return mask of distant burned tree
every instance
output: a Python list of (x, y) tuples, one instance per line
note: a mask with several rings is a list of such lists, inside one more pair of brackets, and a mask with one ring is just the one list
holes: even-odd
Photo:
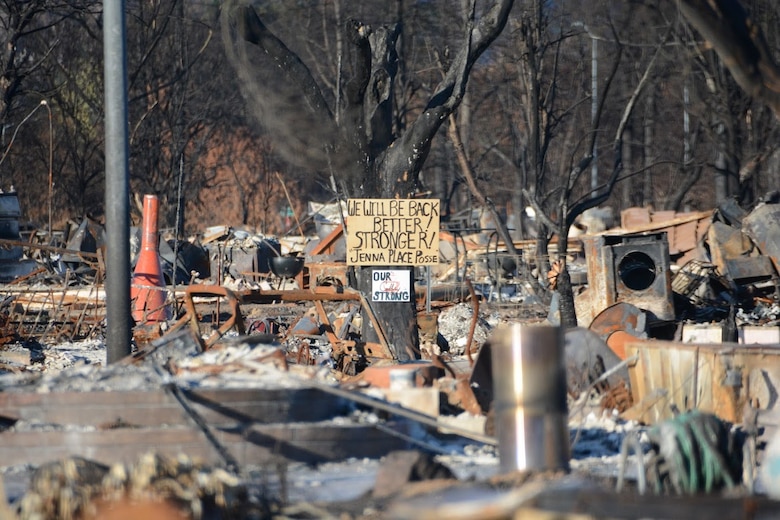
[[(98, 0), (78, 0), (67, 2), (52, 0), (34, 0), (30, 1), (4, 0), (0, 2), (0, 129), (1, 149), (9, 152), (3, 163), (3, 181), (5, 190), (13, 183), (18, 191), (27, 218), (45, 222), (47, 190), (41, 188), (47, 185), (50, 165), (56, 174), (62, 162), (57, 156), (50, 160), (50, 138), (57, 149), (58, 121), (60, 114), (54, 104), (54, 92), (61, 84), (56, 81), (59, 52), (64, 45), (61, 31), (72, 30), (75, 24), (96, 14), (101, 4)], [(54, 137), (50, 134), (48, 114), (39, 103), (45, 99), (53, 117)], [(38, 107), (35, 117), (26, 121), (25, 117)], [(13, 146), (8, 150), (12, 134), (18, 131)], [(70, 31), (65, 38), (72, 37)], [(25, 120), (23, 127), (18, 126)]]
[(209, 153), (205, 160), (211, 167), (212, 175), (203, 179), (197, 190), (200, 194), (199, 200), (190, 211), (190, 215), (202, 225), (229, 222), (251, 227), (264, 234), (273, 234), (281, 231), (278, 203), (286, 198), (276, 176), (277, 169), (273, 147), (268, 138), (255, 135), (250, 129), (241, 126), (217, 132), (209, 147)]
[(47, 38), (47, 31), (63, 21), (83, 13), (94, 12), (100, 3), (96, 0), (79, 0), (65, 3), (55, 0), (32, 0), (28, 1), (10, 0), (1, 0), (0, 5), (0, 80), (0, 123), (6, 123), (9, 113), (14, 107), (14, 101), (36, 87), (33, 83), (33, 79), (43, 63), (61, 42), (56, 38)]
[(771, 169), (765, 166), (777, 152), (780, 129), (780, 70), (773, 57), (778, 48), (778, 37), (773, 33), (764, 34), (762, 27), (775, 27), (780, 19), (780, 13), (775, 2), (763, 0), (747, 0), (741, 3), (734, 0), (721, 0), (710, 2), (687, 0), (680, 3), (680, 11), (698, 34), (690, 34), (691, 45), (684, 46), (689, 50), (694, 73), (699, 79), (699, 91), (693, 97), (693, 108), (701, 113), (700, 118), (707, 123), (702, 127), (716, 146), (711, 161), (715, 171), (716, 204), (734, 196), (746, 207), (754, 203), (763, 190), (774, 189), (777, 179), (766, 179), (766, 173), (772, 174)]
[[(501, 46), (504, 81), (495, 102), (499, 108), (487, 114), (499, 113), (505, 121), (488, 128), (505, 132), (490, 139), (481, 137), (492, 157), (499, 159), (511, 175), (500, 188), (513, 191), (515, 212), (521, 213), (524, 206), (529, 205), (535, 210), (537, 232), (534, 264), (538, 267), (540, 282), (551, 291), (537, 291), (537, 295), (558, 293), (561, 322), (566, 326), (577, 325), (573, 294), (566, 264), (569, 232), (576, 219), (586, 211), (609, 201), (618, 182), (626, 172), (623, 167), (625, 134), (638, 100), (646, 85), (663, 36), (648, 29), (641, 43), (629, 32), (630, 18), (638, 16), (635, 9), (629, 13), (614, 9), (604, 16), (594, 13), (583, 19), (582, 2), (549, 2), (542, 0), (526, 0), (518, 2), (508, 28), (506, 44)], [(628, 44), (635, 44), (634, 60), (629, 61), (622, 58)], [(548, 287), (546, 282), (552, 261), (556, 275)], [(552, 237), (557, 237), (557, 250), (550, 254), (548, 248)], [(590, 51), (597, 42), (599, 51), (597, 62)], [(595, 164), (609, 167), (595, 172), (590, 168)]]
[[(176, 197), (197, 200), (196, 188), (204, 171), (199, 160), (208, 150), (210, 131), (218, 127), (213, 122), (228, 110), (231, 97), (210, 95), (230, 77), (217, 74), (225, 57), (209, 23), (216, 23), (217, 9), (178, 0), (127, 3), (127, 63), (129, 86), (128, 109), (131, 187), (134, 192), (160, 195), (162, 224), (171, 227), (178, 209), (187, 206)], [(104, 100), (103, 80), (102, 3), (98, 0), (57, 1), (53, 0), (0, 1), (0, 121), (6, 129), (11, 128), (44, 98), (53, 115), (53, 161), (55, 221), (100, 210), (104, 201), (103, 184), (105, 168), (103, 134)], [(33, 219), (45, 208), (46, 190), (42, 190), (49, 167), (49, 134), (45, 111), (41, 110), (25, 125), (31, 132), (20, 136), (12, 152), (25, 152), (10, 156), (4, 167), (13, 170), (15, 183)], [(179, 189), (180, 173), (185, 175), (189, 190)]]
[(205, 174), (203, 159), (209, 150), (213, 132), (222, 129), (214, 122), (222, 118), (228, 119), (227, 112), (236, 98), (226, 94), (214, 95), (225, 87), (229, 77), (221, 72), (224, 56), (212, 23), (216, 23), (216, 9), (180, 0), (161, 0), (153, 2), (130, 3), (134, 8), (128, 18), (128, 38), (134, 45), (128, 45), (129, 124), (131, 187), (136, 192), (157, 194), (160, 198), (161, 226), (177, 226), (182, 233), (185, 218), (182, 214), (189, 202), (197, 201), (198, 194), (193, 187), (200, 185)]
[[(335, 95), (328, 97), (300, 56), (271, 31), (252, 8), (245, 5), (227, 4), (223, 18), (223, 35), (249, 105), (259, 120), (277, 141), (277, 149), (289, 160), (319, 171), (331, 171), (346, 196), (404, 198), (412, 196), (421, 188), (419, 174), (431, 148), (431, 142), (439, 129), (461, 102), (472, 66), (504, 28), (514, 0), (495, 0), (479, 15), (473, 0), (465, 8), (465, 27), (459, 29), (461, 36), (442, 79), (416, 117), (403, 129), (395, 124), (396, 86), (399, 68), (398, 43), (402, 31), (399, 25), (372, 27), (354, 19), (345, 24), (338, 61), (340, 72)], [(389, 303), (377, 304), (375, 310), (397, 357), (403, 359), (415, 356), (418, 345), (414, 303), (407, 304)], [(370, 287), (369, 270), (359, 272), (359, 285), (364, 291)], [(364, 340), (372, 340), (367, 329)]]

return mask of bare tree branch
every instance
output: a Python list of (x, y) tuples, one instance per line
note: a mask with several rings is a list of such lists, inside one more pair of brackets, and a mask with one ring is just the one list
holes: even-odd
[[(437, 130), (460, 103), (464, 95), (468, 76), (474, 63), (503, 30), (515, 0), (499, 0), (493, 6), (477, 23), (474, 19), (473, 3), (471, 3), (467, 25), (467, 34), (464, 45), (459, 51), (433, 94), (424, 111), (407, 129), (401, 139), (400, 146), (394, 146), (387, 149), (383, 160), (391, 164), (407, 163), (407, 171), (403, 173), (402, 183), (408, 187), (414, 184), (418, 174), (429, 153), (432, 139)], [(398, 187), (386, 186), (384, 190), (390, 194)], [(409, 150), (413, 151), (412, 156), (406, 156)]]
[(660, 54), (663, 45), (659, 45), (647, 66), (643, 75), (633, 92), (631, 97), (625, 107), (615, 135), (614, 146), (615, 162), (609, 179), (601, 192), (572, 206), (567, 213), (567, 228), (573, 224), (575, 219), (586, 210), (597, 206), (608, 199), (612, 191), (622, 169), (622, 157), (623, 135), (638, 98), (649, 80), (651, 72)]
[(505, 223), (498, 214), (493, 203), (482, 192), (477, 185), (471, 164), (461, 138), (457, 123), (454, 114), (450, 114), (449, 119), (448, 135), (453, 145), (455, 152), (461, 171), (472, 194), (482, 206), (488, 210), (496, 226), (496, 228), (507, 248), (508, 252), (512, 255), (518, 254)]
[(678, 0), (679, 9), (688, 21), (713, 47), (732, 74), (735, 80), (747, 94), (763, 101), (780, 117), (780, 68), (774, 60), (761, 30), (738, 0)]

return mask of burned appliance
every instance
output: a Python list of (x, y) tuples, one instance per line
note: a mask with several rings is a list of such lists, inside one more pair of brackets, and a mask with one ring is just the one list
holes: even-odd
[(0, 247), (0, 283), (9, 282), (19, 277), (27, 275), (37, 268), (37, 263), (33, 260), (23, 258), (23, 249), (21, 245), (21, 240), (19, 220), (21, 213), (20, 203), (16, 192), (0, 192), (0, 238), (11, 242)]
[(668, 240), (665, 232), (630, 235), (603, 235), (583, 237), (587, 264), (588, 288), (577, 300), (577, 314), (580, 322), (586, 326), (604, 309), (618, 302), (629, 303), (647, 312), (652, 320), (674, 320), (674, 312)]

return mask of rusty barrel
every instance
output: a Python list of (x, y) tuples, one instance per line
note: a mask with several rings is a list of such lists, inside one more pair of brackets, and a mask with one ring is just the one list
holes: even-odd
[(494, 396), (493, 404), (499, 448), (500, 468), (503, 473), (528, 470), (568, 470), (570, 447), (566, 390), (566, 372), (564, 358), (564, 336), (562, 327), (521, 324), (517, 323), (503, 326), (496, 330), (489, 340), (491, 350)]

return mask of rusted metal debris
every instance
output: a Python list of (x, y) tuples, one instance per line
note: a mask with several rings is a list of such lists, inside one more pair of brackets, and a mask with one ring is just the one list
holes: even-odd
[[(395, 359), (369, 303), (358, 291), (325, 287), (306, 290), (264, 290), (258, 289), (234, 291), (221, 286), (205, 285), (192, 285), (187, 287), (183, 297), (184, 313), (171, 327), (166, 334), (171, 334), (184, 327), (189, 327), (200, 342), (203, 350), (211, 349), (229, 330), (243, 335), (254, 325), (247, 326), (242, 308), (253, 308), (253, 323), (259, 323), (268, 328), (275, 324), (282, 343), (295, 348), (288, 348), (288, 353), (294, 356), (293, 361), (312, 363), (314, 359), (311, 353), (314, 341), (326, 340), (331, 350), (330, 356), (338, 369), (348, 375), (361, 371), (370, 360), (383, 359), (390, 360)], [(369, 319), (379, 333), (379, 343), (364, 342), (352, 333), (353, 327), (351, 322), (357, 312), (365, 319)], [(324, 303), (345, 304), (353, 309), (347, 313), (348, 319), (333, 318)], [(277, 304), (297, 304), (296, 312), (287, 316), (284, 324), (275, 313)], [(204, 320), (208, 315), (207, 325), (211, 331), (206, 339), (202, 339)], [(309, 305), (313, 307), (315, 320), (305, 312)]]
[(671, 273), (667, 239), (664, 233), (644, 235), (602, 235), (583, 238), (588, 276), (588, 287), (575, 301), (577, 311), (578, 321), (587, 326), (604, 309), (618, 302), (627, 302), (650, 313), (653, 320), (673, 320), (675, 316), (671, 288)]
[[(597, 334), (622, 359), (627, 358), (626, 345), (640, 339), (679, 339), (679, 323), (684, 320), (701, 321), (726, 318), (740, 303), (776, 303), (776, 277), (771, 237), (773, 205), (752, 214), (739, 214), (733, 207), (693, 214), (635, 211), (624, 214), (623, 229), (570, 239), (570, 267), (579, 263), (582, 252), (587, 266), (587, 288), (574, 296), (579, 320)], [(378, 361), (394, 362), (394, 356), (381, 333), (377, 343), (363, 342), (359, 334), (359, 320), (368, 319), (381, 332), (369, 304), (361, 294), (348, 288), (348, 268), (338, 257), (344, 227), (336, 225), (309, 252), (294, 275), (298, 289), (274, 289), (271, 251), (281, 252), (283, 246), (274, 238), (247, 237), (231, 246), (227, 226), (208, 240), (218, 284), (190, 284), (174, 298), (179, 318), (168, 327), (136, 327), (133, 334), (139, 347), (188, 327), (203, 350), (209, 350), (229, 335), (273, 334), (285, 345), (289, 363), (330, 365), (346, 377), (354, 377)], [(488, 413), (481, 392), (492, 385), (490, 372), (479, 373), (480, 346), (468, 338), (465, 353), (470, 367), (447, 370), (452, 362), (442, 349), (437, 320), (441, 306), (468, 299), (474, 307), (472, 330), (483, 305), (502, 304), (507, 284), (517, 287), (520, 302), (540, 302), (527, 279), (534, 275), (535, 242), (519, 241), (518, 256), (506, 259), (499, 243), (491, 251), (478, 237), (443, 233), (450, 255), (435, 275), (442, 283), (431, 287), (432, 302), (425, 302), (427, 294), (417, 291), (422, 360), (440, 365), (455, 382), (448, 401), (476, 413)], [(13, 241), (7, 244), (69, 259), (71, 269), (59, 272), (46, 267), (5, 287), (2, 296), (2, 340), (33, 338), (43, 341), (84, 338), (99, 332), (105, 323), (101, 287), (103, 269), (99, 246), (93, 254), (80, 245), (64, 248)], [(238, 252), (249, 240), (255, 246), (242, 257)], [(88, 223), (81, 224), (82, 235), (95, 234)], [(513, 262), (512, 270), (502, 269), (505, 259)], [(82, 266), (93, 278), (77, 273)], [(709, 250), (713, 258), (701, 258)], [(479, 280), (480, 272), (490, 280)]]
[[(24, 248), (39, 253), (38, 268), (18, 277), (0, 288), (0, 313), (4, 325), (0, 333), (5, 341), (34, 339), (43, 342), (50, 341), (84, 339), (102, 331), (105, 317), (104, 294), (102, 287), (104, 268), (100, 251), (92, 252), (8, 239), (0, 239), (0, 246)], [(49, 259), (53, 255), (62, 258), (68, 256), (79, 260), (83, 268), (59, 270)], [(49, 256), (45, 260), (43, 253)]]
[(620, 359), (626, 359), (625, 343), (631, 339), (647, 337), (646, 331), (647, 327), (647, 317), (646, 313), (631, 303), (623, 302), (618, 302), (601, 311), (593, 320), (589, 328), (600, 336)]
[(89, 285), (70, 289), (60, 286), (34, 288), (10, 285), (4, 286), (0, 293), (3, 303), (0, 309), (3, 325), (2, 334), (6, 341), (35, 339), (42, 342), (83, 339), (94, 336), (104, 330), (105, 307), (102, 286), (96, 282)]

